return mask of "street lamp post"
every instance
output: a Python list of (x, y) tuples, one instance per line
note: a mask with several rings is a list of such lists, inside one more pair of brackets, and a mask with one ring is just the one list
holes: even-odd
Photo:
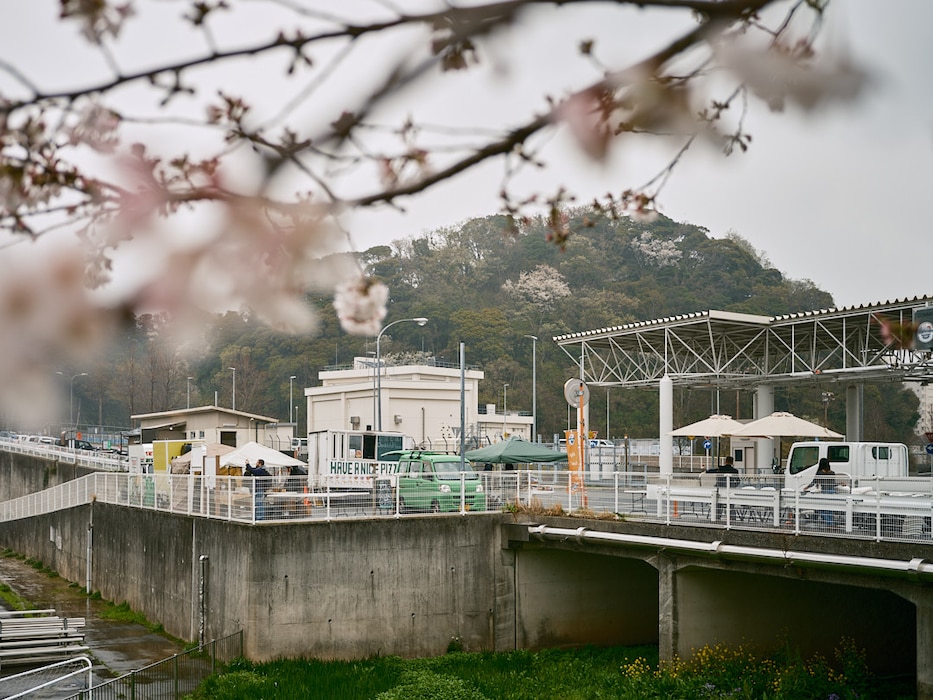
[(506, 436), (507, 406), (507, 389), (510, 384), (506, 383), (503, 386), (503, 393), (504, 397), (503, 408), (503, 425), (502, 436), (504, 440)]
[(188, 378), (187, 376), (187, 408), (190, 409), (190, 383), (193, 379), (194, 378), (189, 376)]
[(376, 398), (377, 394), (377, 380), (378, 368), (376, 364), (376, 351), (366, 351), (366, 354), (369, 358), (369, 365), (372, 369), (373, 381), (372, 404), (373, 413), (372, 420), (368, 425), (375, 427), (376, 423), (377, 407), (377, 402)]
[(417, 318), (402, 319), (392, 322), (382, 328), (376, 339), (376, 361), (377, 381), (376, 392), (377, 406), (376, 427), (377, 431), (382, 431), (382, 413), (381, 390), (381, 351), (380, 344), (381, 338), (387, 329), (399, 323), (406, 322), (414, 322), (423, 327), (429, 320), (423, 317), (415, 317)]
[(296, 378), (296, 374), (289, 377), (289, 387), (290, 385), (289, 394), (289, 408), (290, 412), (289, 417), (289, 422), (293, 424), (294, 422), (293, 414), (292, 410), (293, 404), (293, 382)]
[(532, 428), (532, 442), (537, 442), (537, 412), (536, 389), (536, 346), (538, 338), (533, 335), (526, 335), (523, 337), (532, 339), (533, 343), (533, 402), (532, 415), (533, 419)]
[(232, 371), (232, 410), (236, 410), (236, 368), (232, 367), (227, 368)]
[[(74, 428), (73, 395), (74, 380), (78, 377), (85, 376), (89, 375), (87, 372), (84, 372), (73, 375), (70, 380), (70, 410), (69, 425)], [(58, 374), (65, 375), (61, 372), (55, 372)]]

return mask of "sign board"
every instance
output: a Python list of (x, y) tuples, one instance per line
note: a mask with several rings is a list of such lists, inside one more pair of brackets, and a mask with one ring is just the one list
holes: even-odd
[(588, 404), (590, 391), (587, 386), (582, 380), (573, 378), (566, 381), (564, 387), (564, 396), (569, 405), (573, 407), (577, 407), (582, 403), (584, 406)]
[(927, 453), (928, 454), (933, 455), (933, 443), (929, 443), (931, 444), (927, 444), (925, 449)]
[(704, 449), (707, 450), (711, 449), (712, 445), (712, 444), (711, 440), (707, 439), (706, 439), (703, 444)]
[(375, 484), (377, 505), (380, 510), (393, 510), (395, 506), (393, 495), (391, 478), (375, 478)]
[(914, 347), (918, 350), (933, 350), (933, 307), (922, 307), (914, 309), (913, 314), (913, 322), (916, 327), (914, 341)]

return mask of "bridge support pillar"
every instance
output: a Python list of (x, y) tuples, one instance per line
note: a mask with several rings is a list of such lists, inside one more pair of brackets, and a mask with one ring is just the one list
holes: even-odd
[(667, 662), (672, 661), (676, 656), (678, 645), (677, 577), (675, 564), (668, 556), (658, 555), (656, 562), (658, 574), (659, 616), (658, 636), (659, 648), (659, 660)]
[(933, 700), (933, 594), (919, 596), (916, 605), (916, 616), (917, 688), (917, 700)]

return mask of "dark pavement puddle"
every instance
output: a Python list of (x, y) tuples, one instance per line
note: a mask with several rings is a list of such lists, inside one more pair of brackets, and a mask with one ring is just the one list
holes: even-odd
[[(0, 583), (6, 583), (16, 594), (29, 601), (33, 609), (54, 609), (59, 616), (85, 618), (85, 645), (89, 647), (89, 655), (93, 663), (94, 685), (170, 658), (185, 651), (183, 645), (151, 631), (141, 624), (104, 619), (99, 616), (108, 603), (88, 598), (79, 588), (61, 578), (50, 576), (19, 559), (0, 556)], [(4, 666), (0, 675), (7, 676), (25, 670), (28, 666)]]

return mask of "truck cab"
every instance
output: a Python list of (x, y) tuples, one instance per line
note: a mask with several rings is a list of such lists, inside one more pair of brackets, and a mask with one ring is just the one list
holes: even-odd
[(408, 451), (400, 454), (397, 483), (400, 511), (418, 510), (432, 512), (455, 512), (461, 510), (461, 503), (465, 510), (486, 510), (486, 500), (482, 482), (468, 462), (463, 463), (465, 471), (461, 472), (461, 457), (455, 454), (421, 451)]

